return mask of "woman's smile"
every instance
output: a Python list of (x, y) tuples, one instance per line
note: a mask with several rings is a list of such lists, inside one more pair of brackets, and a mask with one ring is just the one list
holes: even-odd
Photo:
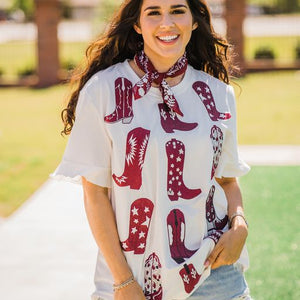
[(167, 35), (165, 36), (157, 36), (158, 39), (163, 42), (168, 44), (174, 42), (178, 40), (179, 36), (180, 35)]

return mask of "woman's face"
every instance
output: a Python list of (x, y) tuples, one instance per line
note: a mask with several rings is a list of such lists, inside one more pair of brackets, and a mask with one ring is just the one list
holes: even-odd
[(191, 36), (192, 30), (197, 28), (197, 23), (193, 24), (193, 20), (191, 12), (186, 0), (144, 0), (141, 9), (139, 23), (134, 26), (137, 33), (142, 34), (144, 42), (144, 50), (158, 71), (162, 72), (166, 68), (170, 68), (184, 53)]

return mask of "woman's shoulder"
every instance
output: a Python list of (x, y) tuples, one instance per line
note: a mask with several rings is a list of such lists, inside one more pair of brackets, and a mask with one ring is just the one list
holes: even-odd
[(230, 85), (215, 77), (201, 70), (198, 70), (190, 66), (191, 70), (192, 70), (193, 76), (194, 81), (200, 81), (204, 82), (211, 88), (216, 89), (227, 90)]
[(127, 68), (127, 61), (125, 61), (113, 65), (103, 70), (101, 70), (92, 75), (91, 77), (86, 83), (82, 90), (91, 94), (91, 93), (108, 92), (112, 89), (114, 89), (114, 87), (112, 83), (114, 83), (115, 79), (119, 77), (124, 77), (128, 71)]
[(221, 107), (225, 105), (224, 109), (232, 110), (232, 108), (235, 104), (235, 99), (234, 90), (232, 86), (213, 76), (203, 71), (192, 68), (193, 76), (192, 82), (193, 88), (196, 92), (196, 93), (206, 95), (213, 98), (217, 106)]

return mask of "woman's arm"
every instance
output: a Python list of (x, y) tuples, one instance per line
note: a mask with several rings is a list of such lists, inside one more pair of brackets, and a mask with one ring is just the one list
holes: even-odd
[[(97, 244), (101, 251), (112, 274), (115, 284), (120, 284), (124, 282), (133, 275), (126, 260), (121, 248), (114, 214), (108, 195), (108, 189), (91, 183), (84, 178), (82, 178), (85, 208), (90, 227)], [(141, 287), (135, 282), (115, 292), (114, 299), (130, 299), (143, 300), (145, 299)]]
[[(248, 230), (247, 225), (244, 219), (239, 216), (233, 217), (233, 220), (230, 229), (222, 235), (219, 241), (205, 263), (205, 266), (211, 265), (213, 269), (221, 266), (222, 265), (228, 265), (236, 262), (239, 258), (244, 245), (248, 234)], [(243, 210), (242, 197), (240, 189), (238, 182), (236, 178), (216, 178), (216, 180), (224, 190), (228, 203), (228, 212), (229, 220), (234, 213), (239, 213), (243, 214)]]

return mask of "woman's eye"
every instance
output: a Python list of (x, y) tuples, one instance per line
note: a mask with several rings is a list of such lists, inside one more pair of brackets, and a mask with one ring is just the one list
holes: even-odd
[(185, 10), (181, 9), (176, 9), (172, 11), (172, 14), (184, 14), (185, 12)]
[(148, 16), (153, 16), (161, 14), (159, 12), (159, 11), (152, 11), (148, 13)]

